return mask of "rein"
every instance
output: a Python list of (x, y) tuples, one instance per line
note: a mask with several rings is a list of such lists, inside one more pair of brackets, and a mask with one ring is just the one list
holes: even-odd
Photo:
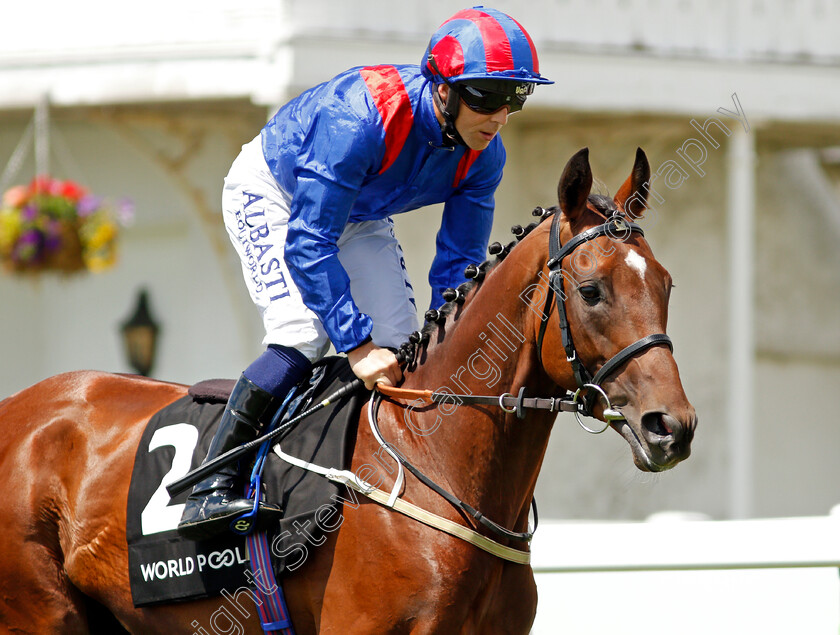
[[(535, 521), (534, 530), (526, 532), (515, 532), (507, 529), (486, 517), (482, 513), (444, 489), (423, 473), (398, 452), (389, 451), (388, 453), (425, 485), (434, 491), (454, 506), (464, 511), (488, 529), (500, 536), (509, 539), (525, 542), (530, 542), (536, 529), (538, 521), (535, 499), (532, 499), (532, 505)], [(399, 391), (403, 390), (377, 384), (377, 392), (382, 394), (375, 394), (371, 397), (370, 424), (374, 431), (376, 437), (387, 450), (393, 450), (393, 446), (383, 440), (378, 424), (378, 410), (382, 400), (382, 395), (387, 395), (389, 390)], [(426, 391), (415, 391), (422, 393)]]
[(516, 397), (510, 393), (504, 393), (498, 396), (488, 395), (476, 395), (401, 388), (377, 384), (377, 390), (383, 394), (394, 399), (421, 400), (434, 403), (440, 403), (455, 400), (460, 404), (496, 405), (506, 412), (516, 414), (518, 419), (524, 419), (527, 409), (547, 410), (551, 412), (573, 412), (580, 409), (580, 405), (567, 398), (553, 397), (546, 398), (530, 397), (525, 396), (526, 388), (522, 387)]

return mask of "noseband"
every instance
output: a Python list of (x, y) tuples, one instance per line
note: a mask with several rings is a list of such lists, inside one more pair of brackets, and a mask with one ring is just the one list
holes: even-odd
[[(557, 310), (562, 342), (567, 360), (571, 365), (578, 388), (573, 397), (574, 402), (580, 402), (580, 408), (574, 411), (580, 425), (589, 432), (598, 433), (609, 427), (611, 421), (624, 419), (623, 415), (611, 406), (609, 399), (600, 384), (623, 364), (633, 357), (656, 345), (665, 344), (673, 351), (672, 340), (665, 334), (651, 334), (624, 348), (607, 361), (593, 376), (579, 359), (574, 345), (565, 307), (564, 278), (562, 274), (562, 261), (583, 244), (606, 234), (616, 240), (625, 240), (633, 231), (644, 237), (644, 232), (640, 226), (629, 221), (617, 210), (602, 224), (576, 235), (563, 246), (560, 242), (560, 214), (558, 210), (553, 216), (549, 240), (549, 258), (547, 265), (549, 272), (549, 283), (537, 341), (537, 355), (542, 366), (542, 346), (553, 297)], [(597, 393), (605, 399), (606, 407), (603, 412), (607, 425), (597, 430), (588, 428), (580, 418), (580, 414), (592, 417), (592, 410), (597, 400)], [(624, 234), (624, 239), (616, 237)]]

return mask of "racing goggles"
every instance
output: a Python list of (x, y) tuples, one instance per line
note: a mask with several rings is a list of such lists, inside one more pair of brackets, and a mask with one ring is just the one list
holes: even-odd
[(453, 86), (465, 104), (473, 111), (483, 114), (493, 114), (507, 105), (510, 113), (518, 112), (522, 109), (527, 98), (534, 91), (534, 84), (529, 82), (519, 82), (511, 80), (481, 79), (476, 79), (463, 82), (459, 82)]

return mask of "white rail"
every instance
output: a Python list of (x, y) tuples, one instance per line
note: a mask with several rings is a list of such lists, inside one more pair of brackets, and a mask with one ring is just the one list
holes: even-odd
[(840, 618), (840, 516), (724, 521), (579, 522), (545, 523), (538, 530), (533, 546), (533, 561), (540, 597), (533, 635), (566, 633), (577, 635), (616, 633), (632, 635), (654, 631), (722, 635), (747, 633), (780, 634), (837, 635)]

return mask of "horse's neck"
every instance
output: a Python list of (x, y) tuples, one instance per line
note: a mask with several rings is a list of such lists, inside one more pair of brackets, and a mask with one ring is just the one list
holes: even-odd
[[(445, 337), (438, 343), (434, 334), (420, 366), (406, 377), (405, 387), (448, 391), (457, 394), (489, 395), (516, 394), (525, 385), (534, 397), (553, 388), (537, 364), (535, 349), (535, 321), (528, 304), (519, 297), (520, 291), (538, 280), (540, 257), (514, 250), (505, 262), (493, 269), (465, 303), (445, 324)], [(522, 525), (547, 443), (552, 416), (542, 411), (531, 411), (524, 421), (496, 406), (448, 404), (422, 411), (415, 409), (409, 414), (419, 430), (434, 432), (403, 436), (417, 454), (418, 466), (441, 479), (459, 496), (498, 522)], [(523, 281), (523, 271), (534, 280)]]

